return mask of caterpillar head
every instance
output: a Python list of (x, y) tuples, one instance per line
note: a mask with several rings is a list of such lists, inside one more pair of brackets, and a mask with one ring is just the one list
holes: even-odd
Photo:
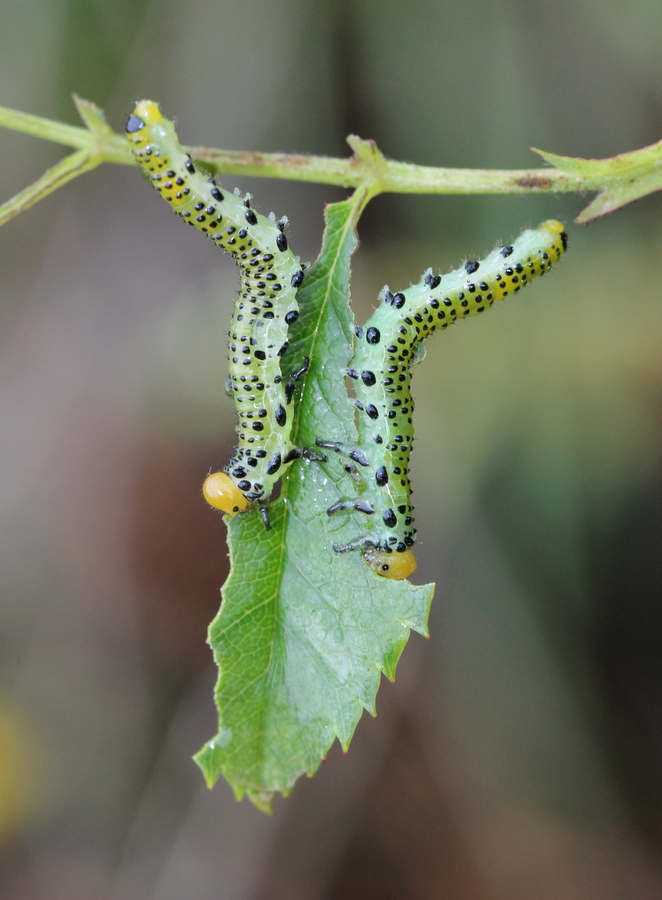
[(365, 550), (364, 559), (377, 575), (397, 580), (408, 578), (417, 569), (417, 563), (413, 553), (410, 549), (400, 553), (389, 553), (370, 548)]
[(250, 503), (226, 473), (217, 472), (209, 475), (206, 479), (202, 489), (205, 500), (213, 507), (227, 514), (232, 515), (246, 510), (250, 507)]

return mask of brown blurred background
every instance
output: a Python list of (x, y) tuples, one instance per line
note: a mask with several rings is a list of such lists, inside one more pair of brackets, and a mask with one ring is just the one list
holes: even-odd
[[(414, 635), (404, 654), (397, 683), (381, 688), (378, 719), (363, 718), (347, 757), (335, 746), (314, 780), (303, 779), (270, 819), (234, 798), (224, 782), (208, 793), (190, 757), (214, 731), (213, 668), (205, 637), (227, 569), (223, 522), (203, 505), (199, 487), (210, 467), (223, 463), (233, 439), (233, 411), (223, 392), (226, 325), (237, 281), (231, 262), (175, 220), (132, 168), (107, 166), (76, 181), (0, 230), (0, 896), (5, 900), (397, 900), (519, 900), (653, 898), (662, 895), (662, 199), (654, 195), (586, 229), (570, 225), (570, 254), (551, 278), (486, 316), (436, 338), (416, 374), (417, 442), (413, 471), (421, 540), (417, 581), (438, 581), (429, 643)], [(387, 155), (424, 164), (493, 167), (538, 166), (528, 146), (603, 158), (662, 138), (661, 4), (656, 0), (559, 2), (508, 0), (355, 0), (230, 3), (207, 0), (5, 0), (0, 11), (0, 104), (76, 123), (71, 91), (99, 103), (119, 130), (137, 97), (150, 96), (177, 120), (183, 142), (230, 148), (345, 154), (348, 131), (376, 139)], [(589, 199), (571, 196), (445, 198), (381, 196), (365, 212), (353, 298), (360, 321), (366, 318), (383, 283), (407, 287), (429, 264), (446, 270), (551, 215), (569, 222)], [(337, 189), (295, 183), (235, 180), (254, 193), (259, 210), (289, 214), (291, 244), (304, 260), (315, 259), (321, 235), (323, 203), (345, 196)], [(8, 198), (62, 156), (61, 147), (0, 130), (0, 197)]]

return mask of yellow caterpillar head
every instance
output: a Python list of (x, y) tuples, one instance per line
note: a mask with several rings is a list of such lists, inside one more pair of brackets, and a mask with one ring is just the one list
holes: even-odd
[(250, 507), (250, 503), (226, 473), (217, 472), (209, 475), (204, 482), (202, 490), (205, 500), (213, 507), (227, 514), (232, 515), (244, 511)]
[(386, 552), (368, 548), (363, 555), (368, 564), (378, 575), (397, 580), (408, 578), (417, 569), (417, 563), (413, 553), (410, 549), (403, 552)]

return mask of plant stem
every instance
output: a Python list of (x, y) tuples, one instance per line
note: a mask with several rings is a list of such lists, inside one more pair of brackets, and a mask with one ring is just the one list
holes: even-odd
[[(608, 212), (634, 199), (662, 188), (662, 142), (606, 160), (578, 160), (538, 151), (551, 165), (547, 168), (516, 170), (450, 168), (423, 166), (386, 159), (373, 142), (350, 136), (347, 141), (355, 152), (348, 158), (219, 150), (202, 147), (187, 147), (193, 158), (206, 162), (218, 173), (298, 180), (351, 188), (369, 184), (371, 196), (384, 192), (426, 194), (512, 194), (599, 191), (599, 196), (579, 217), (578, 222)], [(136, 163), (123, 136), (112, 132), (105, 122), (102, 111), (89, 102), (74, 97), (87, 127), (83, 128), (0, 107), (0, 125), (75, 148), (88, 153), (89, 163), (79, 167), (79, 173), (103, 162), (132, 165)]]
[[(384, 159), (385, 167), (380, 179), (380, 192), (427, 194), (478, 194), (519, 193), (596, 190), (602, 186), (602, 180), (584, 178), (548, 168), (524, 170), (491, 170), (430, 167)], [(201, 147), (187, 147), (193, 158), (210, 163), (220, 173), (296, 180), (354, 188), (365, 182), (365, 167), (355, 155), (345, 158), (218, 150)]]

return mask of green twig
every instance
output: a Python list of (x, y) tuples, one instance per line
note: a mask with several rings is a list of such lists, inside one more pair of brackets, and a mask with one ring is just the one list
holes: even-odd
[[(646, 194), (662, 189), (662, 142), (606, 160), (575, 159), (535, 150), (550, 164), (550, 168), (517, 170), (467, 169), (422, 166), (390, 160), (384, 157), (373, 142), (350, 136), (347, 141), (354, 152), (349, 158), (218, 150), (201, 147), (187, 147), (193, 157), (207, 163), (218, 173), (298, 180), (347, 187), (368, 185), (371, 196), (384, 192), (427, 194), (518, 194), (598, 191), (598, 196), (576, 220), (581, 223), (611, 211)], [(136, 163), (124, 136), (113, 132), (106, 123), (102, 111), (90, 102), (73, 97), (87, 127), (77, 127), (0, 107), (0, 125), (75, 148), (83, 157), (74, 154), (46, 174), (36, 183), (0, 208), (0, 224), (72, 178), (104, 162), (130, 165)]]

